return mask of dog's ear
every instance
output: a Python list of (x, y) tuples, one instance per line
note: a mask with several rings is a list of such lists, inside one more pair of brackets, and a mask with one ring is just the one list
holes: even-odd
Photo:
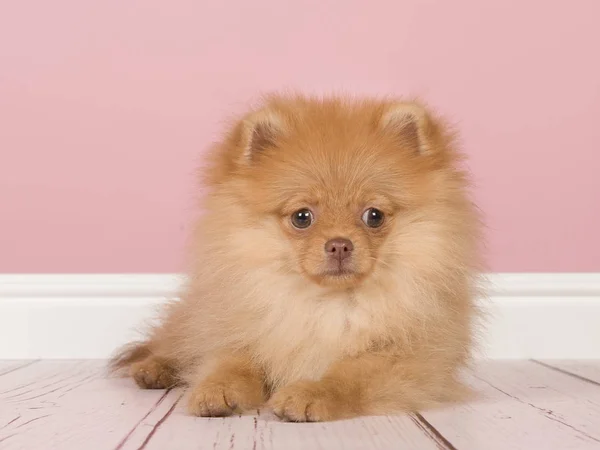
[(408, 102), (396, 102), (388, 105), (384, 110), (379, 119), (379, 125), (385, 132), (393, 134), (401, 145), (413, 149), (416, 153), (424, 155), (431, 153), (434, 147), (433, 143), (436, 133), (436, 127), (426, 108), (416, 103)]
[(267, 108), (262, 110), (252, 113), (243, 119), (241, 125), (242, 129), (241, 144), (243, 148), (242, 158), (244, 162), (250, 162), (254, 160), (269, 149), (277, 147), (278, 142), (284, 133), (286, 128), (284, 119), (281, 114)]

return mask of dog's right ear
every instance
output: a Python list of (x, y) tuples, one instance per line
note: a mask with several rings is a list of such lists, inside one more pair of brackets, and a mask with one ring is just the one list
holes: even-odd
[(285, 122), (280, 113), (268, 109), (265, 109), (252, 113), (242, 120), (241, 127), (241, 144), (243, 148), (242, 158), (242, 162), (251, 162), (270, 149), (277, 147), (279, 141), (285, 131)]

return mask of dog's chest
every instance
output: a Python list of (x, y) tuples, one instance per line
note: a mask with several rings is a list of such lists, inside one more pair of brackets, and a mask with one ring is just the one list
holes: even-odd
[(311, 302), (299, 302), (278, 308), (276, 304), (266, 316), (255, 351), (266, 369), (268, 377), (275, 386), (282, 385), (301, 379), (319, 379), (331, 364), (342, 357), (354, 354), (366, 349), (373, 337), (373, 321), (368, 311), (343, 298), (329, 301)]

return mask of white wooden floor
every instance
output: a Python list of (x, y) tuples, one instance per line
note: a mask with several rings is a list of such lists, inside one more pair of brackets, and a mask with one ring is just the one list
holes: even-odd
[(142, 391), (135, 388), (131, 380), (106, 378), (102, 361), (0, 361), (0, 449), (55, 449), (96, 450), (145, 449), (149, 450), (226, 449), (336, 450), (341, 449), (528, 449), (600, 449), (600, 362), (538, 362), (532, 361), (483, 363), (469, 379), (480, 395), (479, 399), (468, 404), (414, 415), (373, 417), (331, 423), (299, 424), (282, 423), (266, 412), (248, 416), (206, 419), (190, 417), (184, 411), (181, 390), (161, 391)]

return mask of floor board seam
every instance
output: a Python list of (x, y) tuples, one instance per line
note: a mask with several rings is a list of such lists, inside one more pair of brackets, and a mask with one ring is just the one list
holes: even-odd
[(567, 375), (588, 383), (592, 384), (596, 386), (600, 386), (600, 382), (596, 381), (575, 373), (569, 371), (561, 368), (557, 367), (551, 365), (535, 359), (530, 359), (530, 361), (534, 363), (542, 366), (554, 371)]
[(459, 450), (447, 439), (428, 421), (419, 413), (415, 413), (410, 416), (411, 418), (418, 428), (422, 430), (424, 434), (428, 436), (441, 450)]
[(2, 376), (13, 372), (29, 366), (36, 363), (40, 361), (40, 359), (36, 359), (38, 360), (28, 361), (28, 362), (14, 368), (7, 370), (3, 372), (0, 372), (0, 376)]
[(183, 396), (185, 392), (183, 392), (177, 399), (169, 409), (157, 422), (152, 428), (146, 437), (143, 442), (138, 448), (137, 450), (143, 450), (150, 441), (153, 436), (161, 425), (165, 422), (174, 410), (177, 405)]
[(117, 445), (113, 450), (121, 450), (128, 440), (132, 435), (138, 427), (157, 407), (162, 403), (169, 393), (171, 389), (167, 389), (163, 394), (154, 404), (148, 411), (132, 428), (125, 436)]

